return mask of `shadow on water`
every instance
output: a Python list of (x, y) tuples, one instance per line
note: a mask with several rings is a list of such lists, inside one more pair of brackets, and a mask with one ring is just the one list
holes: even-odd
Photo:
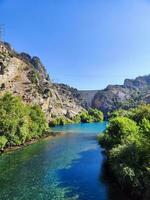
[(77, 196), (77, 199), (84, 200), (106, 200), (108, 199), (107, 192), (107, 186), (106, 184), (99, 181), (99, 176), (101, 176), (101, 167), (100, 163), (104, 162), (103, 161), (103, 157), (101, 157), (100, 152), (98, 149), (93, 149), (80, 153), (80, 158), (76, 160), (73, 161), (71, 166), (67, 169), (62, 169), (58, 171), (60, 179), (62, 182), (63, 186), (72, 188), (72, 192), (68, 193), (68, 197), (71, 196)]
[(75, 196), (78, 198), (76, 199), (85, 200), (136, 200), (128, 194), (122, 191), (117, 183), (116, 183), (108, 172), (105, 161), (105, 157), (102, 152), (101, 152), (96, 149), (94, 150), (89, 150), (80, 154), (80, 158), (76, 160), (73, 161), (71, 166), (67, 169), (62, 169), (58, 171), (59, 176), (63, 183), (63, 187), (71, 187), (73, 192), (68, 193), (68, 197)]

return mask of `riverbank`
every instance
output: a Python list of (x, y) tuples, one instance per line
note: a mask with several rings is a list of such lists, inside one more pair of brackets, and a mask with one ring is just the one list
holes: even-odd
[(2, 150), (0, 150), (0, 155), (8, 152), (14, 151), (18, 149), (20, 149), (33, 144), (41, 140), (54, 139), (54, 138), (63, 136), (65, 134), (62, 132), (49, 132), (47, 133), (42, 135), (42, 137), (34, 139), (30, 139), (32, 140), (26, 142), (23, 144), (15, 146), (7, 147), (6, 147)]
[(112, 115), (105, 133), (99, 136), (99, 142), (101, 145), (101, 147), (105, 149), (107, 157), (107, 162), (110, 171), (114, 178), (118, 183), (120, 185), (120, 189), (122, 189), (131, 194), (134, 199), (146, 200), (150, 200), (150, 155), (149, 157), (150, 147), (150, 105), (142, 105), (135, 108), (128, 110), (115, 111)]
[[(66, 130), (66, 126), (68, 125), (69, 126), (74, 126), (74, 124), (77, 128), (79, 125), (79, 129), (81, 128), (80, 125), (89, 124), (89, 128), (90, 126), (90, 124), (98, 124), (101, 122), (92, 122), (94, 123), (89, 122), (85, 123), (81, 122), (79, 124), (79, 122), (77, 123), (72, 123), (64, 125), (57, 125), (56, 127), (56, 125), (52, 127), (49, 127), (53, 129), (51, 132), (51, 130), (46, 132), (46, 133), (41, 135), (39, 138), (35, 138), (28, 141), (23, 144), (11, 146), (10, 147), (6, 146), (5, 148), (0, 150), (0, 155), (4, 153), (14, 151), (18, 149), (23, 148), (30, 145), (35, 143), (41, 140), (52, 139), (56, 137), (60, 137), (64, 135), (66, 133), (63, 133), (69, 130)], [(87, 132), (89, 131), (87, 130), (86, 130)], [(104, 123), (106, 123), (105, 121)], [(90, 129), (89, 130), (90, 132)]]

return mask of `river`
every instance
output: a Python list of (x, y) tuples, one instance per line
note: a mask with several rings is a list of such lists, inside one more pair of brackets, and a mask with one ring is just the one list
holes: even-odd
[(64, 136), (51, 139), (42, 140), (34, 144), (15, 151), (3, 154), (0, 158), (0, 200), (73, 200), (109, 200), (109, 188), (108, 183), (103, 180), (102, 175), (103, 171), (102, 168), (104, 159), (104, 155), (102, 154), (102, 150), (98, 144), (96, 138), (97, 134), (104, 131), (106, 127), (106, 123), (104, 121), (103, 123), (75, 124), (54, 127), (52, 130), (55, 132), (65, 132)]

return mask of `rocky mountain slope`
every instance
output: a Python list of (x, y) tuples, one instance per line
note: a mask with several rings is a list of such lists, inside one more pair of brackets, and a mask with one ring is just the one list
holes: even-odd
[(46, 113), (48, 120), (55, 117), (64, 116), (67, 118), (70, 118), (78, 113), (82, 110), (84, 110), (83, 105), (81, 105), (81, 97), (77, 90), (66, 85), (62, 84), (56, 84), (51, 82), (45, 68), (38, 57), (32, 57), (25, 53), (17, 53), (8, 43), (4, 43), (0, 42), (0, 95), (2, 95), (6, 92), (10, 92), (23, 98), (24, 102), (40, 105), (43, 111)]
[(120, 108), (127, 108), (134, 107), (139, 104), (144, 103), (150, 103), (150, 75), (146, 76), (142, 76), (138, 77), (135, 79), (127, 79), (125, 80), (123, 85), (110, 85), (103, 90), (98, 91), (95, 95), (92, 101), (92, 107), (102, 110), (105, 114), (110, 111)]
[(14, 94), (22, 97), (25, 102), (30, 103), (36, 104), (40, 105), (42, 109), (46, 114), (48, 120), (62, 116), (70, 119), (81, 111), (85, 108), (91, 107), (99, 109), (103, 111), (105, 115), (110, 111), (120, 108), (126, 108), (133, 107), (143, 102), (150, 103), (150, 75), (146, 76), (138, 77), (135, 79), (126, 79), (123, 85), (111, 85), (107, 86), (104, 90), (83, 91), (79, 91), (76, 89), (63, 84), (52, 83), (47, 73), (45, 68), (38, 57), (32, 57), (25, 53), (17, 53), (8, 43), (4, 43), (0, 42), (0, 95), (2, 95), (6, 92), (10, 92)]
[(98, 91), (99, 90), (80, 90), (78, 91), (85, 106), (87, 107), (91, 107), (92, 106), (92, 102), (95, 95)]

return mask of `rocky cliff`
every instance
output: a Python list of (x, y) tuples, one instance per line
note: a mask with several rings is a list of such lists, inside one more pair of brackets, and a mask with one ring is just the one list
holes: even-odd
[(110, 111), (120, 108), (124, 108), (126, 109), (132, 107), (134, 107), (139, 104), (144, 103), (150, 103), (150, 75), (146, 76), (142, 76), (138, 77), (135, 79), (127, 79), (125, 80), (123, 85), (110, 85), (108, 86), (103, 90), (98, 91), (95, 95), (92, 101), (92, 107), (102, 110), (105, 114)]
[(104, 90), (83, 91), (79, 91), (76, 89), (68, 86), (64, 84), (59, 84), (51, 82), (45, 68), (40, 59), (36, 56), (32, 57), (26, 53), (17, 53), (8, 43), (4, 43), (0, 42), (0, 96), (6, 92), (10, 92), (16, 95), (21, 96), (25, 103), (29, 103), (36, 104), (40, 105), (42, 109), (46, 114), (48, 120), (58, 117), (63, 116), (67, 118), (71, 118), (77, 114), (85, 108), (91, 107), (99, 109), (103, 111), (105, 115), (110, 111), (120, 108), (126, 108), (133, 107), (143, 102), (150, 103), (150, 75), (137, 77), (136, 79), (126, 79), (123, 85), (111, 85), (107, 86)]
[(95, 95), (98, 91), (99, 90), (80, 90), (79, 93), (81, 97), (81, 99), (86, 107), (91, 107), (92, 106), (92, 102)]
[(21, 96), (25, 103), (29, 103), (36, 104), (40, 105), (42, 109), (46, 114), (48, 120), (60, 116), (64, 116), (70, 118), (75, 115), (79, 112), (84, 109), (81, 103), (81, 97), (77, 90), (66, 85), (53, 83), (51, 82), (49, 77), (44, 66), (38, 57), (32, 57), (25, 53), (17, 53), (8, 43), (4, 43), (0, 42), (0, 96), (6, 92), (10, 92), (16, 95)]

